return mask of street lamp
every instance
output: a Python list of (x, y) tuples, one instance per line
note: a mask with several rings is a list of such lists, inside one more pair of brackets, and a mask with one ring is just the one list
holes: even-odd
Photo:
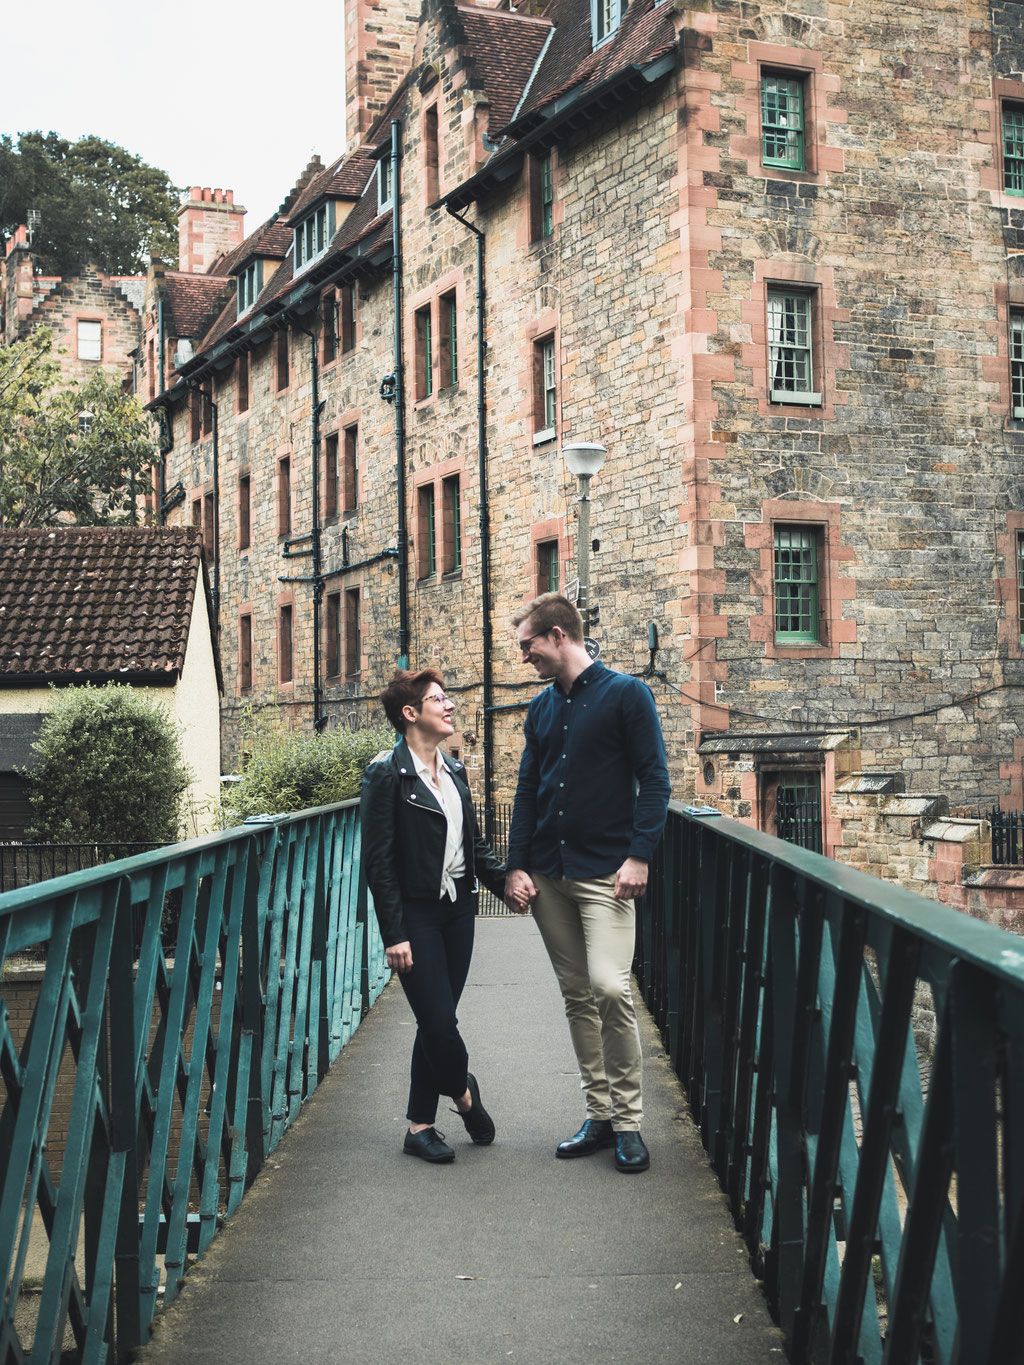
[(590, 531), (590, 500), (589, 487), (591, 478), (599, 472), (603, 465), (607, 452), (606, 447), (596, 442), (575, 442), (563, 446), (563, 457), (570, 472), (577, 477), (579, 509), (577, 563), (579, 586), (579, 603), (585, 632), (589, 633), (590, 621), (589, 582), (589, 560), (591, 544)]

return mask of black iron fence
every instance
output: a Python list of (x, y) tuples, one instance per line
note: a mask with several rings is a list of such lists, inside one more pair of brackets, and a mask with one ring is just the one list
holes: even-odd
[[(482, 814), (478, 815), (483, 831), (490, 830), (490, 841), (497, 856), (503, 860), (507, 856), (508, 836), (513, 806), (506, 804), (495, 804), (491, 809), (489, 822)], [(478, 914), (485, 917), (507, 916), (511, 913), (504, 904), (485, 888), (481, 885)]]
[(0, 893), (30, 886), (49, 879), (84, 870), (139, 853), (146, 852), (164, 846), (156, 843), (128, 842), (100, 842), (65, 844), (18, 843), (0, 843)]
[(987, 814), (991, 827), (992, 849), (992, 864), (1014, 866), (1024, 863), (1024, 812), (993, 809)]

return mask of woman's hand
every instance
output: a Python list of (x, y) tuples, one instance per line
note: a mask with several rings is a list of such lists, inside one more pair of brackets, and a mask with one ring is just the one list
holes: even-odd
[(504, 897), (505, 903), (512, 912), (518, 914), (527, 914), (537, 894), (535, 885), (529, 875), (524, 870), (516, 869), (509, 872), (506, 879)]
[(390, 968), (397, 971), (401, 974), (409, 973), (413, 965), (413, 961), (410, 942), (406, 941), (386, 947), (385, 954), (387, 963)]

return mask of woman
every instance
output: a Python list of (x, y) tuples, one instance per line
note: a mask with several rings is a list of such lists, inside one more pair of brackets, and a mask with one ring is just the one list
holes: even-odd
[(392, 753), (379, 756), (367, 769), (363, 781), (361, 811), (363, 859), (389, 966), (397, 971), (418, 1025), (413, 1051), (404, 1152), (430, 1162), (450, 1162), (455, 1153), (433, 1126), (440, 1094), (452, 1097), (473, 1143), (492, 1143), (495, 1128), (481, 1101), (479, 1087), (468, 1067), (468, 1052), (458, 1030), (456, 1010), (468, 973), (474, 938), (477, 877), (500, 898), (504, 890), (504, 869), (479, 833), (462, 764), (444, 754), (439, 746), (455, 732), (451, 720), (454, 704), (444, 693), (442, 675), (433, 668), (416, 672), (399, 670), (380, 696), (389, 720), (401, 736)]

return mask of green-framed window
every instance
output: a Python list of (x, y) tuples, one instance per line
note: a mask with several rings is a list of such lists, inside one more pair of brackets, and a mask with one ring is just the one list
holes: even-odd
[(453, 290), (441, 296), (439, 301), (440, 343), (440, 388), (445, 388), (457, 385), (459, 376), (458, 339), (458, 315), (456, 291)]
[(550, 237), (553, 232), (553, 189), (552, 156), (550, 150), (541, 157), (538, 169), (539, 173), (539, 237), (544, 238)]
[(819, 612), (819, 556), (820, 530), (812, 526), (779, 524), (774, 527), (773, 541), (774, 547), (775, 638), (778, 644), (820, 643)]
[(1006, 193), (1024, 195), (1024, 104), (1006, 103), (1002, 107), (1003, 143), (1003, 181)]
[(822, 853), (822, 808), (820, 771), (780, 771), (777, 792), (777, 837), (818, 853)]
[(431, 577), (436, 573), (436, 524), (435, 491), (433, 483), (421, 485), (418, 494), (418, 556), (418, 578), (423, 579)]
[(802, 77), (776, 72), (763, 72), (761, 78), (762, 165), (803, 171), (805, 168), (805, 83)]
[(772, 402), (806, 405), (821, 405), (821, 395), (814, 388), (813, 323), (813, 296), (807, 292), (769, 288), (767, 297), (770, 398)]
[(1010, 360), (1011, 382), (1011, 413), (1014, 418), (1024, 419), (1024, 311), (1011, 313)]
[(462, 572), (461, 517), (461, 477), (457, 474), (444, 478), (442, 482), (442, 502), (445, 525), (443, 574), (454, 574)]
[(415, 314), (415, 398), (419, 400), (430, 397), (433, 393), (433, 344), (431, 307), (428, 305), (417, 310)]
[(561, 591), (558, 549), (558, 543), (556, 539), (537, 542), (537, 560), (538, 594)]

